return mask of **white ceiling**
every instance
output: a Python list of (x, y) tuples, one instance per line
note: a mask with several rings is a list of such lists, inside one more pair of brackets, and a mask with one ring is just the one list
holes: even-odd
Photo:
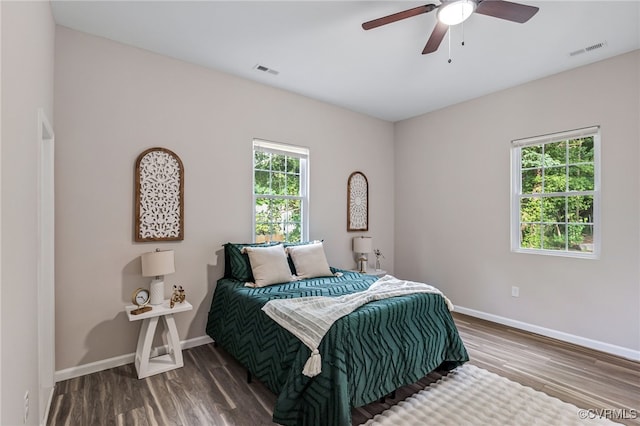
[[(451, 63), (448, 63), (448, 37), (435, 54), (420, 54), (435, 24), (435, 12), (414, 17), (368, 31), (361, 28), (363, 22), (428, 3), (439, 4), (439, 0), (415, 1), (65, 1), (52, 0), (55, 21), (61, 25), (260, 82), (386, 120), (397, 121), (513, 86), (640, 48), (640, 0), (614, 1), (521, 1), (525, 4), (539, 7), (540, 11), (527, 23), (520, 24), (477, 14), (472, 15), (464, 24), (465, 47), (461, 47), (462, 26), (451, 27)], [(605, 41), (607, 47), (572, 56), (568, 53)], [(258, 64), (277, 70), (277, 75), (253, 69)]]

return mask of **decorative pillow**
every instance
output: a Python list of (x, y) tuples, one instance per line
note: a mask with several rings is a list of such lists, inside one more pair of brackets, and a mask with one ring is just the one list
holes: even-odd
[(293, 246), (288, 247), (287, 250), (295, 266), (296, 273), (297, 277), (301, 279), (328, 276), (333, 275), (327, 261), (322, 242), (312, 244)]
[(242, 249), (245, 247), (269, 247), (278, 243), (233, 243), (229, 242), (224, 245), (225, 257), (225, 278), (232, 278), (239, 281), (248, 282), (254, 281), (254, 278), (252, 274), (249, 258), (247, 254), (242, 253)]
[[(288, 254), (288, 248), (290, 247), (304, 245), (312, 244), (322, 242), (322, 240), (312, 240), (314, 241), (294, 242), (284, 242), (283, 244), (285, 248), (285, 250)], [(290, 256), (287, 256), (288, 261), (291, 271), (292, 275), (297, 275), (297, 272), (294, 264)]]
[(250, 262), (255, 285), (257, 287), (263, 287), (269, 285), (293, 281), (293, 278), (287, 261), (287, 257), (283, 246), (279, 244), (274, 246), (262, 247), (252, 247), (248, 246), (243, 249), (248, 255)]

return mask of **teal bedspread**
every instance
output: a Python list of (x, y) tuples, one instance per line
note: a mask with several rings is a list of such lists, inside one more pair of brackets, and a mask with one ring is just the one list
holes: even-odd
[(311, 351), (299, 340), (268, 317), (260, 308), (270, 299), (309, 296), (335, 296), (365, 290), (378, 278), (345, 271), (343, 276), (311, 279), (254, 289), (244, 287), (242, 282), (231, 279), (222, 279), (218, 281), (208, 318), (206, 331), (210, 336), (278, 396), (273, 416), (274, 422), (286, 425), (349, 425), (351, 421), (351, 408), (368, 404), (404, 385), (414, 383), (442, 364), (453, 367), (468, 361), (468, 355), (443, 298), (436, 294), (417, 294), (376, 301), (363, 306), (334, 323), (319, 347), (322, 360), (322, 372), (311, 379), (301, 373)]

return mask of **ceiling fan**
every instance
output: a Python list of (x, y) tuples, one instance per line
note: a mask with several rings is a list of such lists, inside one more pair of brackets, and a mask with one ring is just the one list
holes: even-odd
[(367, 30), (432, 11), (437, 9), (437, 22), (422, 52), (424, 54), (435, 52), (439, 47), (450, 26), (464, 22), (473, 12), (518, 23), (525, 23), (538, 12), (539, 8), (522, 4), (510, 2), (505, 0), (441, 0), (441, 5), (428, 4), (369, 21), (362, 24), (362, 29)]

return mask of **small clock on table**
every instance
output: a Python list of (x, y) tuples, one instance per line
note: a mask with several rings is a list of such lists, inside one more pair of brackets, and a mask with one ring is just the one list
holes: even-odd
[(150, 301), (150, 294), (148, 289), (139, 288), (134, 291), (132, 298), (132, 302), (139, 307), (131, 311), (131, 314), (136, 315), (144, 313), (152, 310), (152, 307), (148, 305)]

